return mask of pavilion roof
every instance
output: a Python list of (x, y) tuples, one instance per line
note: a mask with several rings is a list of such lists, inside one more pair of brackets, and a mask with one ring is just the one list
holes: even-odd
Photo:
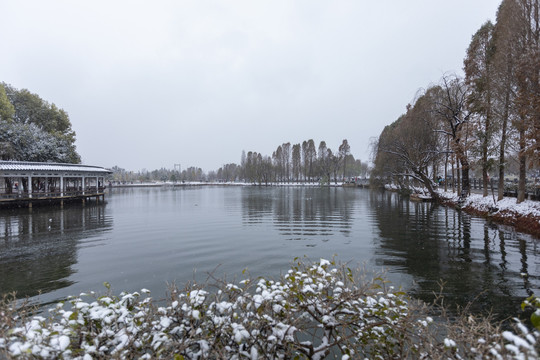
[(76, 172), (102, 174), (109, 174), (113, 171), (102, 167), (85, 165), (78, 164), (43, 162), (10, 161), (9, 161), (0, 161), (0, 172), (27, 171), (59, 172), (67, 172), (72, 173)]

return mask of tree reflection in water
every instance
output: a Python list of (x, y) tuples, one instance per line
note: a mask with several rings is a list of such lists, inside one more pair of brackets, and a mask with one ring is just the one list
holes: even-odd
[(247, 189), (242, 193), (243, 215), (244, 224), (259, 224), (271, 217), (273, 225), (285, 239), (293, 241), (305, 241), (310, 243), (306, 246), (316, 246), (316, 242), (323, 238), (323, 241), (328, 241), (335, 233), (339, 232), (346, 237), (350, 235), (353, 221), (352, 217), (353, 207), (356, 200), (356, 194), (355, 189), (346, 190), (339, 188), (281, 187), (283, 188), (266, 188)]
[[(379, 232), (377, 263), (394, 271), (402, 271), (413, 275), (415, 282), (412, 292), (416, 297), (428, 301), (433, 300), (433, 294), (439, 292), (441, 280), (444, 285), (443, 292), (446, 303), (464, 306), (474, 300), (473, 311), (491, 312), (499, 319), (517, 314), (520, 302), (534, 289), (538, 289), (540, 282), (538, 267), (540, 263), (540, 256), (537, 245), (538, 240), (528, 235), (515, 232), (512, 228), (493, 224), (459, 211), (429, 203), (411, 202), (395, 193), (385, 192), (371, 192), (370, 197), (371, 207), (376, 215)], [(537, 269), (533, 272), (528, 270), (532, 266)]]

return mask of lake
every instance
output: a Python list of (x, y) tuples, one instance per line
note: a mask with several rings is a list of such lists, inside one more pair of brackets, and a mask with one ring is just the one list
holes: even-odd
[(411, 202), (395, 193), (349, 188), (225, 186), (165, 188), (116, 188), (108, 190), (105, 204), (75, 204), (28, 209), (0, 210), (0, 293), (15, 291), (21, 296), (30, 296), (40, 304), (48, 304), (87, 291), (104, 291), (103, 282), (108, 281), (116, 292), (150, 289), (156, 299), (164, 297), (167, 285), (174, 282), (180, 287), (193, 279), (204, 281), (210, 273), (219, 278), (242, 279), (244, 270), (252, 276), (276, 276), (287, 271), (294, 257), (323, 258), (348, 262), (350, 267), (363, 266), (369, 271), (385, 270), (389, 280), (421, 299), (430, 300), (442, 281), (447, 302), (462, 305), (476, 298), (476, 311), (491, 309), (500, 317), (514, 316), (529, 290), (539, 293), (540, 277), (540, 241), (532, 236), (516, 232), (510, 227), (500, 226), (449, 208), (428, 203)]

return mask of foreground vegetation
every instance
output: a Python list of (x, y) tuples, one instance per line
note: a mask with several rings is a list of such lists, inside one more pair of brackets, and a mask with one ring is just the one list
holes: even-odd
[[(190, 284), (182, 291), (173, 286), (166, 301), (154, 301), (147, 290), (115, 296), (109, 291), (105, 295), (82, 294), (52, 308), (48, 317), (33, 315), (29, 309), (5, 298), (0, 305), (0, 354), (10, 358), (39, 358), (90, 359), (94, 358), (255, 359), (285, 359), (360, 358), (383, 359), (421, 358), (438, 359), (537, 359), (540, 346), (540, 333), (515, 320), (513, 331), (506, 330), (484, 318), (477, 318), (463, 311), (450, 321), (443, 307), (436, 304), (429, 307), (414, 300), (390, 286), (379, 276), (367, 276), (326, 260), (311, 264), (298, 262), (278, 281), (261, 278), (232, 284), (217, 280), (204, 286)], [(538, 307), (535, 298), (530, 298), (524, 307)]]

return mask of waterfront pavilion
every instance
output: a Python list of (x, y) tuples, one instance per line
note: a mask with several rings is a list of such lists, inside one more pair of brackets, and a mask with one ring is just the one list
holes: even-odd
[(13, 161), (0, 161), (0, 205), (10, 205), (32, 207), (32, 203), (49, 202), (57, 201), (63, 206), (64, 200), (73, 200), (80, 199), (83, 203), (90, 198), (94, 198), (98, 201), (104, 199), (104, 187), (105, 176), (112, 174), (110, 170), (101, 167), (76, 164), (58, 163), (48, 163)]

